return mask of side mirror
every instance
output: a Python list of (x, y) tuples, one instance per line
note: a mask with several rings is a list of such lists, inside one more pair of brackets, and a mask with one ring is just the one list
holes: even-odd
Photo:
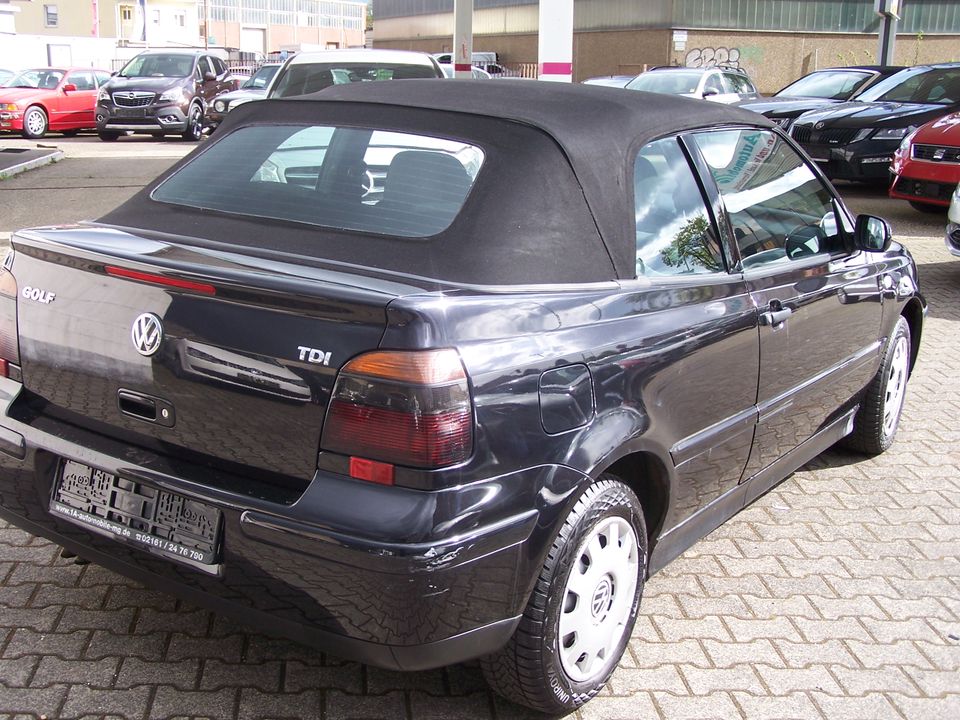
[(77, 91), (77, 88), (75, 84), (69, 83), (64, 85), (62, 89), (65, 93), (69, 92), (73, 92)]
[(864, 214), (857, 217), (854, 235), (855, 244), (858, 249), (875, 252), (883, 252), (888, 249), (892, 240), (892, 232), (889, 224), (881, 218)]
[(208, 71), (203, 73), (203, 81), (213, 81), (217, 79), (217, 77), (215, 73)]
[(720, 94), (720, 92), (717, 88), (709, 87), (704, 89), (702, 97), (705, 98), (715, 96)]

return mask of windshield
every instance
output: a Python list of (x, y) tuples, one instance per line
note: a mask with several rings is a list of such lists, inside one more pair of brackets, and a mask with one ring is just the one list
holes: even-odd
[(870, 73), (861, 71), (837, 70), (830, 70), (813, 73), (801, 78), (787, 86), (774, 95), (778, 97), (808, 97), (830, 99), (845, 100), (849, 98), (871, 78)]
[(57, 69), (43, 68), (38, 69), (32, 69), (24, 71), (12, 79), (7, 82), (6, 86), (11, 87), (53, 89), (57, 87), (65, 75), (65, 71)]
[(960, 68), (910, 68), (899, 72), (869, 88), (858, 96), (856, 100), (868, 102), (877, 101), (948, 105), (960, 103)]
[(243, 83), (242, 87), (246, 89), (254, 89), (265, 88), (276, 73), (280, 66), (278, 65), (270, 65), (268, 66), (262, 66), (256, 73)]
[(696, 92), (702, 73), (698, 71), (685, 72), (679, 71), (654, 71), (641, 74), (629, 82), (625, 87), (628, 89), (665, 94), (682, 95), (691, 94)]
[(194, 65), (194, 57), (190, 55), (176, 54), (150, 54), (136, 56), (117, 74), (122, 77), (186, 77), (192, 74)]
[(325, 126), (286, 125), (243, 127), (231, 133), (191, 160), (152, 193), (154, 200), (204, 209), (400, 237), (425, 237), (444, 231), (458, 214), (485, 158), (482, 150), (474, 145), (447, 139), (386, 130)]
[(268, 95), (272, 98), (280, 98), (313, 93), (335, 84), (341, 84), (387, 80), (434, 78), (438, 77), (436, 71), (432, 66), (389, 63), (317, 63), (289, 64), (283, 74), (279, 77)]

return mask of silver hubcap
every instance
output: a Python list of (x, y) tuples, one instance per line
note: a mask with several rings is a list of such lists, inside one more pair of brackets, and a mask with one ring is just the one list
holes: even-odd
[(44, 129), (45, 122), (42, 114), (38, 111), (30, 111), (26, 118), (27, 129), (33, 134), (40, 134)]
[(621, 517), (611, 517), (603, 520), (592, 529), (579, 548), (565, 586), (560, 618), (558, 640), (561, 664), (568, 677), (577, 682), (585, 682), (603, 673), (611, 663), (616, 661), (615, 652), (627, 628), (638, 580), (639, 552), (637, 537), (631, 525)]
[(896, 429), (905, 395), (909, 360), (909, 347), (906, 337), (898, 336), (890, 365), (885, 391), (884, 404), (883, 431), (885, 436), (889, 437)]

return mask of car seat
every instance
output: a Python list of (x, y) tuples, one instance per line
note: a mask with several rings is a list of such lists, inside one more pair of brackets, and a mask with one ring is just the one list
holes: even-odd
[(377, 205), (377, 213), (383, 226), (383, 231), (403, 235), (430, 235), (439, 232), (448, 226), (459, 210), (472, 184), (472, 180), (461, 163), (455, 158), (441, 152), (410, 150), (397, 153), (388, 167), (382, 198)]

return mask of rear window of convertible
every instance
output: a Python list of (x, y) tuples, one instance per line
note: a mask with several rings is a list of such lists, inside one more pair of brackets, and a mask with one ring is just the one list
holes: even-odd
[(404, 237), (426, 237), (444, 231), (458, 215), (484, 161), (482, 149), (462, 142), (423, 135), (356, 127), (275, 125), (240, 128), (209, 147), (156, 188), (151, 196), (154, 200), (208, 210), (317, 225), (323, 227)]

